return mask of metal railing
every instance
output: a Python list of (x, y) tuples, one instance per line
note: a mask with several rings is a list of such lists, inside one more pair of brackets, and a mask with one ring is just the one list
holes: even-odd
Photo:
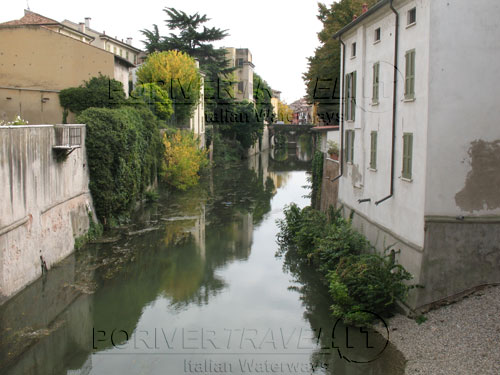
[(54, 125), (55, 135), (55, 146), (60, 148), (65, 147), (76, 147), (82, 145), (82, 126), (62, 125)]

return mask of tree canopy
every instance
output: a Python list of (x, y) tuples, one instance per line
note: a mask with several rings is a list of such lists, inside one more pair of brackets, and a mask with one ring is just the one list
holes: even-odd
[(325, 123), (332, 124), (338, 124), (340, 88), (340, 45), (338, 40), (335, 40), (331, 37), (344, 26), (352, 22), (354, 15), (362, 15), (362, 4), (366, 3), (369, 7), (375, 4), (379, 0), (340, 0), (329, 5), (318, 3), (319, 11), (318, 18), (323, 24), (323, 29), (317, 34), (321, 44), (315, 51), (314, 56), (308, 58), (308, 71), (302, 75), (307, 87), (307, 98), (310, 103), (319, 103), (318, 115)]
[(143, 84), (152, 83), (158, 86), (167, 92), (173, 105), (173, 114), (174, 118), (170, 121), (173, 125), (184, 126), (189, 123), (189, 120), (200, 98), (201, 77), (194, 59), (185, 53), (174, 50), (166, 52), (154, 52), (150, 54), (145, 62), (141, 65), (137, 71), (138, 83)]

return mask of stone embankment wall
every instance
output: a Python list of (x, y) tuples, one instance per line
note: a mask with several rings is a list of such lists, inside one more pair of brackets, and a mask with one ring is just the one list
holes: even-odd
[(79, 125), (81, 132), (81, 147), (76, 149), (63, 161), (57, 161), (53, 149), (55, 142), (55, 130), (53, 125), (36, 125), (32, 126), (0, 126), (0, 303), (17, 292), (42, 275), (42, 258), (48, 269), (73, 251), (75, 238), (85, 233), (89, 227), (89, 212), (93, 212), (92, 200), (88, 188), (89, 178), (85, 147), (85, 125)]

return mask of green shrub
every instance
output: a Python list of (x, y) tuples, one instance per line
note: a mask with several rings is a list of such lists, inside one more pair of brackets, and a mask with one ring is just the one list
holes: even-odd
[(352, 255), (358, 255), (368, 250), (369, 244), (365, 237), (351, 227), (350, 223), (345, 221), (332, 225), (328, 225), (323, 234), (323, 236), (319, 241), (319, 245), (316, 252), (316, 256), (319, 270), (324, 274), (326, 274), (336, 268), (341, 258)]
[(61, 90), (59, 94), (60, 103), (63, 108), (72, 112), (78, 114), (91, 107), (108, 108), (117, 108), (121, 106), (126, 102), (124, 89), (121, 82), (100, 74), (98, 77), (94, 77), (87, 81), (82, 85), (78, 87), (74, 87)]
[(321, 188), (323, 176), (323, 162), (324, 156), (322, 152), (316, 151), (313, 157), (312, 164), (312, 169), (311, 171), (312, 175), (310, 179), (311, 185), (311, 206), (316, 209), (319, 209), (321, 198)]
[(277, 241), (280, 246), (280, 251), (279, 249), (278, 255), (284, 252), (297, 245), (296, 240), (296, 235), (301, 228), (302, 216), (302, 211), (295, 203), (291, 203), (291, 204), (285, 207), (284, 212), (285, 218), (281, 220), (277, 220), (277, 225), (280, 230), (277, 236)]
[(98, 218), (106, 225), (121, 216), (127, 216), (133, 203), (139, 198), (156, 177), (158, 169), (158, 162), (161, 151), (161, 146), (156, 117), (145, 107), (139, 108), (123, 107), (118, 109), (94, 108), (87, 109), (78, 117), (78, 121), (86, 124), (86, 144), (90, 178), (89, 186), (92, 194)]
[(341, 259), (336, 269), (330, 272), (327, 277), (329, 282), (329, 291), (334, 302), (332, 306), (333, 315), (344, 320), (348, 324), (362, 325), (372, 323), (373, 315), (364, 311), (382, 315), (390, 311), (394, 306), (397, 299), (404, 300), (410, 287), (403, 282), (413, 277), (400, 265), (395, 264), (390, 256), (381, 256), (373, 254), (365, 254), (345, 257)]
[(326, 216), (321, 212), (310, 207), (305, 207), (302, 211), (300, 225), (295, 237), (296, 242), (300, 254), (309, 258), (318, 246), (324, 233), (327, 222)]

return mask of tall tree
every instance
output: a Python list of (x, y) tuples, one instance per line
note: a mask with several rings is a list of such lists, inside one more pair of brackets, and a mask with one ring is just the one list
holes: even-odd
[(321, 44), (315, 51), (314, 56), (308, 58), (308, 71), (302, 75), (307, 87), (307, 98), (310, 103), (318, 103), (318, 115), (326, 124), (338, 124), (339, 103), (340, 93), (340, 74), (341, 66), (339, 41), (331, 37), (344, 26), (352, 22), (354, 15), (361, 15), (363, 3), (366, 3), (370, 7), (380, 0), (340, 0), (339, 2), (335, 2), (328, 6), (322, 3), (318, 3), (319, 11), (318, 18), (323, 24), (323, 30), (317, 34)]
[(268, 123), (272, 123), (274, 119), (273, 116), (273, 106), (271, 102), (272, 94), (272, 89), (267, 82), (260, 77), (257, 73), (253, 73), (253, 96), (255, 100), (255, 104), (256, 108), (257, 118), (262, 121), (267, 121)]
[(231, 83), (229, 79), (234, 68), (230, 67), (226, 55), (225, 49), (214, 47), (212, 43), (223, 39), (229, 35), (226, 30), (213, 27), (209, 28), (203, 25), (210, 20), (206, 15), (195, 14), (189, 15), (182, 11), (167, 7), (163, 10), (169, 16), (165, 23), (171, 32), (168, 36), (161, 36), (157, 25), (153, 25), (153, 30), (146, 29), (141, 31), (146, 38), (143, 42), (148, 52), (175, 50), (185, 52), (199, 61), (201, 70), (206, 74), (205, 83), (205, 111), (208, 116), (213, 116), (218, 106), (232, 103), (230, 92)]

